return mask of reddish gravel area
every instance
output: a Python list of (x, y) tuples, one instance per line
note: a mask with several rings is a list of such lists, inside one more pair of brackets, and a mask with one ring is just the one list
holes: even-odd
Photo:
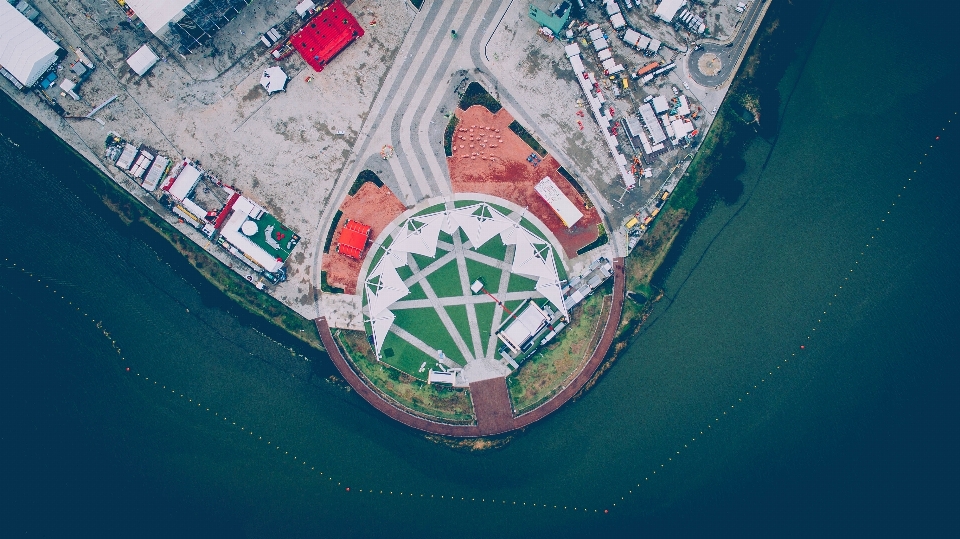
[[(585, 209), (585, 202), (574, 186), (558, 173), (559, 163), (549, 154), (535, 166), (526, 160), (535, 151), (508, 127), (514, 118), (502, 108), (496, 115), (478, 104), (465, 111), (457, 109), (459, 123), (453, 139), (453, 156), (447, 159), (454, 192), (462, 193), (484, 193), (502, 198), (526, 208), (546, 225), (557, 237), (568, 257), (576, 257), (577, 250), (596, 240), (601, 219), (596, 208)], [(535, 192), (534, 185), (548, 175), (584, 215), (571, 229), (567, 228), (548, 204)]]
[(476, 382), (470, 385), (470, 390), (478, 425), (452, 425), (431, 421), (412, 414), (396, 404), (386, 400), (379, 394), (366, 385), (345, 359), (333, 337), (325, 316), (315, 319), (316, 326), (328, 355), (345, 380), (371, 405), (388, 416), (408, 426), (430, 433), (456, 437), (471, 437), (495, 435), (526, 427), (555, 411), (580, 391), (593, 376), (605, 358), (618, 328), (625, 296), (624, 258), (613, 259), (614, 270), (614, 288), (612, 305), (601, 337), (590, 358), (577, 376), (561, 391), (541, 406), (523, 415), (514, 417), (504, 378), (499, 378)]
[(373, 182), (365, 182), (355, 195), (347, 197), (339, 209), (343, 212), (339, 223), (334, 224), (337, 228), (328, 253), (323, 254), (322, 269), (326, 274), (327, 283), (332, 286), (344, 289), (345, 293), (356, 294), (356, 286), (362, 262), (341, 254), (337, 250), (338, 239), (346, 219), (355, 220), (371, 227), (371, 242), (399, 215), (406, 209), (403, 203), (385, 186), (378, 188)]

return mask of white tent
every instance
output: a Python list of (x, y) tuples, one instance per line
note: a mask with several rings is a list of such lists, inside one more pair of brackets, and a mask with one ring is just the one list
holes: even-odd
[(394, 251), (418, 254), (433, 258), (436, 253), (436, 249), (439, 233), (445, 217), (442, 212), (409, 218), (402, 226), (401, 234), (393, 243)]
[(22, 85), (28, 87), (34, 85), (40, 77), (57, 59), (58, 45), (54, 42), (13, 6), (5, 1), (0, 1), (0, 65)]
[(478, 248), (513, 224), (510, 220), (495, 209), (485, 204), (471, 206), (462, 208), (451, 215), (452, 219), (466, 234), (473, 248)]
[(367, 294), (369, 313), (371, 317), (377, 317), (391, 305), (409, 293), (408, 289), (392, 264), (381, 261), (365, 283)]
[(130, 7), (150, 31), (156, 35), (162, 35), (166, 30), (167, 24), (171, 22), (175, 22), (181, 18), (181, 12), (194, 0), (165, 0), (161, 1), (153, 0), (126, 0), (126, 4)]
[(142, 77), (156, 64), (159, 58), (153, 50), (146, 44), (145, 44), (136, 51), (127, 61), (132, 70)]
[(287, 82), (288, 78), (280, 66), (274, 66), (265, 70), (260, 80), (260, 84), (266, 89), (269, 94), (284, 90)]
[(395, 316), (393, 312), (389, 310), (384, 310), (377, 316), (370, 319), (374, 339), (376, 355), (379, 356), (384, 341), (393, 323)]

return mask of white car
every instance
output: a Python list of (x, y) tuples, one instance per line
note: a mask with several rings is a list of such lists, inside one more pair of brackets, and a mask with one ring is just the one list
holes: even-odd
[(676, 86), (672, 86), (672, 90), (675, 96), (679, 94), (679, 91), (677, 87)]
[(683, 86), (686, 90), (690, 90), (690, 87), (688, 83), (687, 82), (683, 82)]
[(716, 115), (718, 110), (716, 107), (714, 107), (711, 112), (712, 115)]

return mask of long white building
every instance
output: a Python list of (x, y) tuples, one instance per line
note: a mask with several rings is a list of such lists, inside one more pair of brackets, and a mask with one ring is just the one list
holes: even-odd
[(44, 72), (56, 62), (59, 46), (7, 1), (3, 0), (0, 4), (0, 66), (23, 87), (33, 86)]

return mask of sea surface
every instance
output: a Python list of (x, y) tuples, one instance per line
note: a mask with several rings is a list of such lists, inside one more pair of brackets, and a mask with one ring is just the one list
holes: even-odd
[(452, 536), (456, 537), (641, 535), (942, 535), (958, 529), (958, 321), (960, 245), (957, 88), (960, 78), (953, 37), (951, 10), (893, 2), (839, 1), (827, 3), (779, 84), (781, 99), (777, 133), (749, 142), (737, 186), (701, 216), (661, 283), (665, 296), (623, 356), (590, 392), (494, 451), (452, 450), (386, 418), (345, 388), (325, 380), (334, 370), (325, 355), (304, 349), (228, 303), (158, 237), (142, 228), (126, 226), (91, 194), (91, 169), (15, 106), (0, 99), (0, 411), (0, 528), (3, 536), (227, 536), (231, 537)]

